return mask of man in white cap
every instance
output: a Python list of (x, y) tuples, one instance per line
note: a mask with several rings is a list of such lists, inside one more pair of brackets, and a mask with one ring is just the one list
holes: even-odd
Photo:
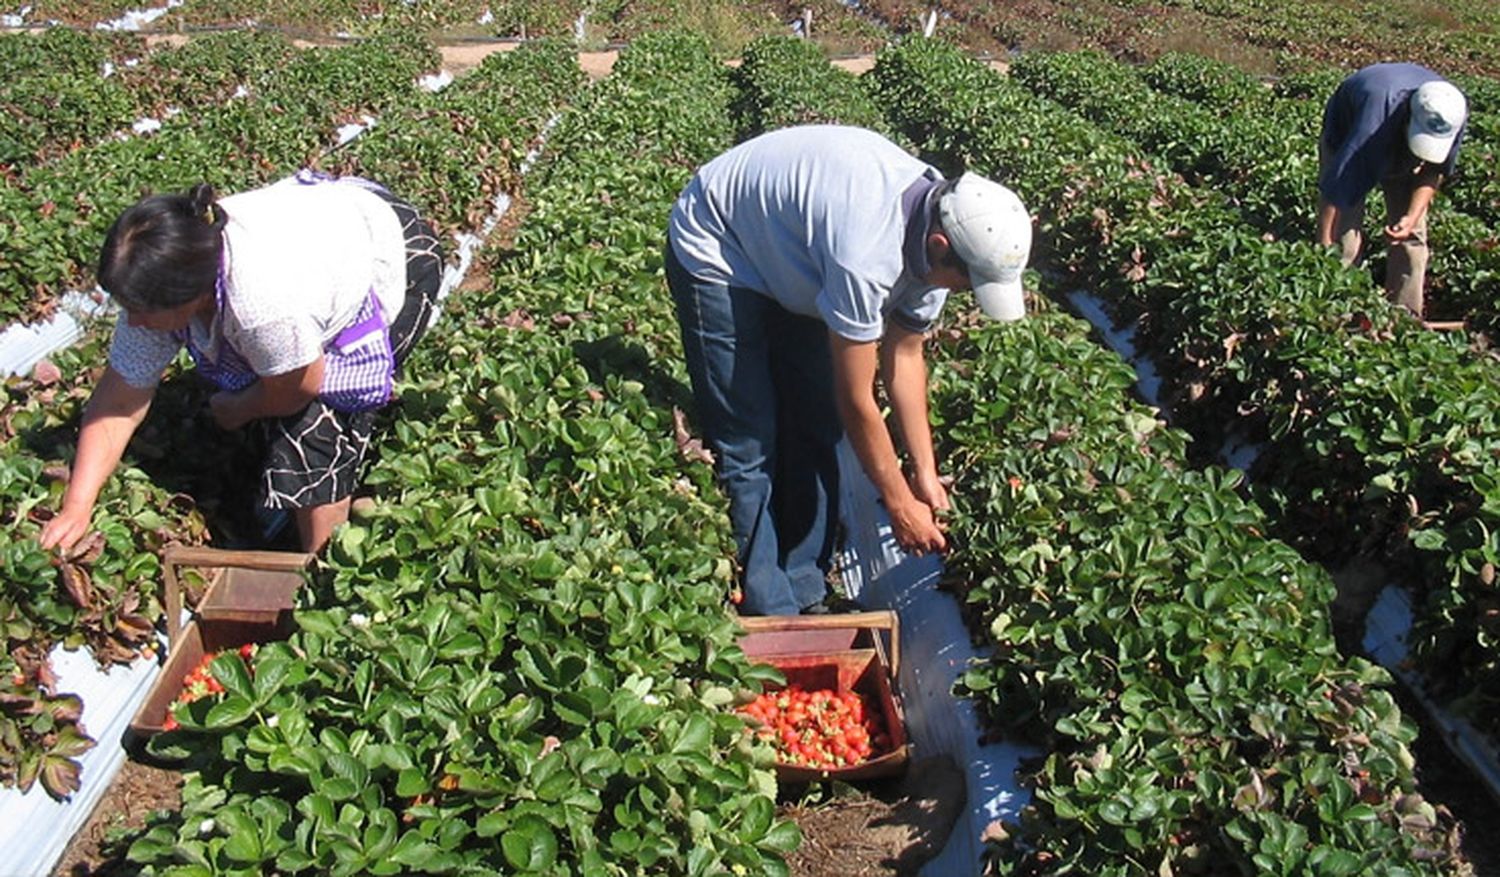
[[(677, 308), (700, 423), (716, 455), (719, 478), (726, 490), (742, 570), (745, 614), (793, 614), (822, 606), (834, 545), (838, 490), (837, 444), (844, 432), (883, 500), (897, 543), (913, 554), (942, 551), (947, 545), (937, 514), (949, 506), (939, 477), (929, 425), (923, 340), (951, 289), (973, 288), (985, 314), (1009, 321), (1025, 315), (1021, 275), (1029, 254), (1032, 224), (1019, 199), (1007, 188), (971, 173), (952, 181), (873, 131), (821, 124), (776, 130), (743, 143), (705, 164), (681, 194), (671, 214), (665, 269)], [(888, 432), (876, 389), (879, 376), (893, 416)], [(904, 447), (908, 470), (898, 458), (897, 438)]]
[(1321, 245), (1340, 244), (1343, 262), (1350, 265), (1360, 256), (1365, 195), (1378, 183), (1382, 188), (1387, 209), (1385, 235), (1389, 248), (1385, 283), (1388, 297), (1420, 318), (1423, 313), (1423, 285), (1428, 257), (1426, 215), (1437, 189), (1454, 171), (1466, 119), (1466, 99), (1456, 87), (1426, 67), (1408, 63), (1383, 63), (1365, 67), (1346, 78), (1326, 103), (1320, 146), (1320, 198), (1317, 239)]

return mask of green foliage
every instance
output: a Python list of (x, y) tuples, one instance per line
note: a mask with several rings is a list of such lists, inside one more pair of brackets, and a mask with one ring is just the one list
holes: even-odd
[(854, 75), (830, 65), (818, 45), (803, 39), (779, 36), (760, 38), (748, 46), (735, 73), (735, 82), (739, 92), (734, 108), (741, 141), (776, 128), (804, 124), (840, 124), (864, 127), (888, 133), (883, 117)]
[[(159, 751), (191, 754), (200, 770), (185, 788), (182, 810), (134, 842), (129, 853), (145, 874), (174, 873), (184, 859), (211, 870), (330, 874), (456, 871), (487, 873), (787, 874), (782, 856), (799, 842), (796, 826), (774, 819), (773, 777), (738, 717), (722, 709), (726, 694), (760, 681), (735, 643), (736, 627), (723, 608), (733, 569), (728, 527), (707, 467), (682, 455), (674, 439), (671, 307), (660, 283), (661, 212), (683, 184), (684, 167), (727, 145), (727, 92), (717, 65), (689, 38), (665, 37), (632, 46), (614, 77), (594, 87), (560, 120), (550, 142), (574, 146), (526, 187), (530, 211), (492, 291), (466, 297), (461, 319), (417, 348), (369, 483), (382, 497), (377, 511), (335, 535), (327, 568), (296, 615), (299, 630), (288, 643), (261, 648), (251, 677), (230, 661), (212, 668), (229, 692), (223, 700), (196, 702), (181, 719), (185, 730), (157, 739)], [(523, 59), (492, 72), (491, 87), (520, 89), (535, 69)], [(638, 98), (648, 82), (659, 100), (649, 106)]]
[[(1445, 873), (1453, 842), (1435, 822), (1404, 817), (1424, 804), (1410, 797), (1410, 731), (1386, 692), (1383, 670), (1338, 658), (1323, 613), (1331, 584), (1291, 550), (1260, 535), (1275, 523), (1239, 496), (1236, 476), (1181, 471), (1153, 416), (1108, 406), (1105, 387), (1129, 381), (1085, 348), (1081, 329), (1033, 320), (1035, 326), (970, 331), (935, 377), (935, 409), (957, 475), (955, 524), (962, 549), (951, 563), (995, 657), (962, 680), (965, 687), (1017, 728), (1042, 736), (1055, 751), (1034, 777), (1038, 803), (994, 853), (1000, 874), (1062, 869), (1111, 875), (1224, 870), (1312, 873)], [(1420, 343), (1368, 285), (1309, 248), (1264, 241), (1227, 210), (1156, 167), (1129, 143), (1103, 133), (941, 45), (913, 40), (883, 54), (871, 76), (881, 102), (930, 156), (988, 173), (1014, 186), (1028, 204), (1040, 205), (1041, 249), (1074, 267), (1122, 314), (1146, 314), (1136, 340), (1155, 354), (1186, 423), (1226, 425), (1250, 393), (1286, 388), (1293, 369), (1310, 370), (1361, 332)], [(1270, 482), (1328, 486), (1335, 473), (1327, 464)], [(1281, 358), (1278, 370), (1247, 377), (1262, 355)], [(1275, 403), (1280, 411), (1312, 399), (1305, 389)], [(1345, 306), (1366, 306), (1354, 325)], [(1325, 301), (1320, 285), (1344, 300)], [(1212, 432), (1194, 437), (1217, 447)]]
[(545, 123), (583, 86), (583, 75), (570, 48), (562, 42), (533, 42), (516, 50), (492, 55), (466, 77), (413, 106), (387, 116), (353, 144), (352, 154), (340, 162), (339, 170), (370, 178), (411, 199), (444, 240), (455, 230), (479, 228), (494, 208), (495, 197), (516, 187), (520, 163)]

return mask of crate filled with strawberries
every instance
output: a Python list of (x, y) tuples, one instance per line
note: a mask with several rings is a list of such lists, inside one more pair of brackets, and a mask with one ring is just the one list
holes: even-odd
[[(224, 674), (253, 675), (253, 659), (259, 644), (285, 639), (291, 631), (291, 611), (312, 559), (311, 555), (284, 552), (234, 551), (173, 547), (165, 555), (168, 652), (161, 674), (131, 722), (130, 732), (140, 740), (178, 727), (182, 711), (191, 704), (222, 692)], [(206, 585), (190, 620), (180, 625), (186, 570), (203, 571)]]
[(752, 661), (776, 667), (786, 682), (769, 688), (736, 710), (752, 726), (754, 735), (776, 749), (778, 779), (794, 783), (829, 778), (850, 781), (891, 776), (904, 771), (909, 755), (902, 708), (895, 681), (899, 663), (899, 634), (894, 612), (863, 612), (843, 615), (742, 618), (741, 647)]

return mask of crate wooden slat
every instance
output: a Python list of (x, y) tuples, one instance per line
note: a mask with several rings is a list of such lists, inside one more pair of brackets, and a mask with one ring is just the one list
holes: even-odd
[[(169, 707), (180, 694), (185, 676), (208, 654), (248, 643), (262, 643), (285, 639), (292, 630), (291, 614), (297, 589), (305, 582), (305, 572), (314, 561), (313, 555), (293, 552), (237, 551), (172, 546), (164, 553), (165, 603), (168, 619), (167, 657), (160, 675), (130, 723), (129, 732), (141, 739), (162, 732)], [(209, 569), (207, 588), (192, 619), (179, 626), (182, 603), (181, 566)]]

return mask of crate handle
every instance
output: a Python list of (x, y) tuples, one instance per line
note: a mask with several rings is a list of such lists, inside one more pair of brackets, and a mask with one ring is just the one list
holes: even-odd
[(890, 642), (891, 672), (895, 673), (899, 669), (900, 649), (899, 623), (897, 614), (889, 609), (823, 615), (751, 616), (738, 617), (737, 621), (746, 632), (779, 632), (805, 630), (843, 629), (853, 627), (869, 627), (887, 631)]
[(167, 646), (168, 652), (177, 640), (180, 631), (182, 607), (182, 598), (178, 567), (188, 566), (230, 567), (279, 572), (299, 572), (311, 566), (316, 559), (316, 555), (310, 553), (219, 549), (197, 546), (174, 545), (167, 546), (163, 555), (166, 591), (165, 606), (168, 640)]

